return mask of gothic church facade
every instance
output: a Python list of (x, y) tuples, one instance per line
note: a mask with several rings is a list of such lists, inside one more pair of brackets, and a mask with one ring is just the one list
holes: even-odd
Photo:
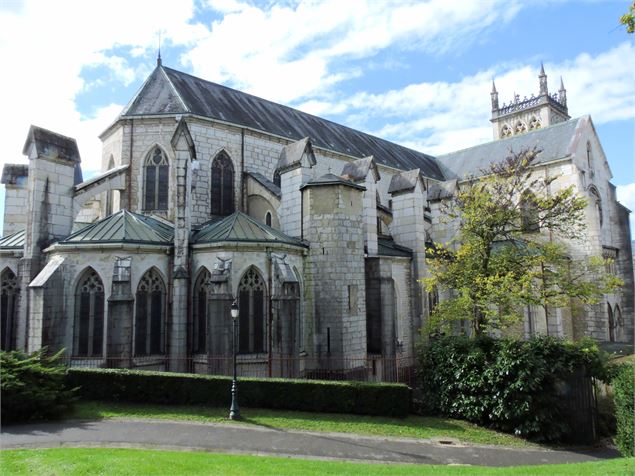
[(102, 174), (83, 181), (79, 154), (75, 140), (32, 125), (23, 150), (29, 165), (6, 165), (1, 179), (6, 188), (3, 237), (0, 241), (0, 269), (2, 273), (2, 349), (64, 348), (72, 364), (217, 373), (228, 373), (232, 344), (230, 305), (236, 299), (240, 307), (237, 336), (238, 360), (242, 375), (310, 376), (325, 368), (342, 376), (390, 380), (398, 378), (400, 366), (411, 365), (420, 329), (437, 297), (423, 292), (418, 280), (426, 275), (426, 244), (450, 240), (457, 226), (442, 220), (443, 204), (468, 176), (477, 176), (492, 160), (503, 160), (510, 151), (536, 146), (542, 149), (536, 171), (559, 175), (553, 186), (573, 186), (589, 200), (587, 241), (570, 245), (571, 255), (578, 258), (601, 255), (614, 258), (614, 271), (625, 281), (624, 289), (595, 306), (559, 309), (549, 322), (536, 309), (528, 309), (521, 335), (544, 333), (575, 338), (590, 336), (601, 341), (633, 341), (633, 272), (627, 209), (617, 202), (608, 165), (590, 117), (568, 118), (564, 86), (555, 97), (548, 93), (545, 71), (540, 72), (540, 95), (499, 107), (495, 87), (492, 93), (493, 142), (439, 157), (433, 157), (299, 111), (176, 71), (159, 64), (136, 95), (103, 134)]

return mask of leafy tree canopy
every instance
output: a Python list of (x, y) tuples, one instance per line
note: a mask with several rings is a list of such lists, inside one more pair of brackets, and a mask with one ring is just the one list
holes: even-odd
[(629, 12), (621, 16), (620, 23), (626, 27), (627, 33), (632, 34), (635, 32), (635, 1), (629, 7)]
[(449, 221), (455, 220), (459, 225), (455, 238), (445, 245), (436, 243), (428, 251), (430, 276), (422, 281), (428, 291), (442, 290), (451, 296), (434, 307), (429, 323), (429, 331), (440, 329), (449, 331), (454, 321), (469, 321), (475, 335), (506, 328), (522, 320), (527, 305), (542, 305), (549, 319), (549, 308), (567, 306), (573, 297), (584, 303), (596, 303), (602, 295), (621, 285), (621, 281), (605, 271), (609, 261), (599, 258), (584, 260), (571, 259), (563, 240), (581, 240), (585, 229), (584, 212), (587, 204), (585, 199), (577, 195), (572, 187), (558, 188), (554, 182), (558, 178), (534, 167), (539, 150), (531, 149), (515, 153), (484, 171), (484, 176), (462, 184), (445, 210)]

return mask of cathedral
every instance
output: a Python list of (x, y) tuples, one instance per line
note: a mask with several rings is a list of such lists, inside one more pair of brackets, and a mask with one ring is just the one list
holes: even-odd
[[(479, 176), (488, 165), (524, 148), (540, 148), (535, 172), (557, 177), (552, 187), (572, 186), (587, 199), (585, 241), (566, 244), (575, 259), (601, 256), (612, 259), (611, 270), (623, 280), (625, 286), (596, 305), (557, 308), (547, 320), (540, 308), (529, 306), (518, 334), (527, 337), (538, 334), (621, 342), (633, 341), (634, 291), (629, 211), (617, 201), (608, 164), (590, 116), (569, 118), (565, 86), (549, 94), (545, 70), (540, 71), (538, 94), (501, 105), (494, 84), (491, 93), (493, 142), (434, 157), (306, 113), (168, 68), (159, 60), (155, 69), (118, 117), (102, 134), (102, 173), (83, 181), (80, 157), (75, 139), (32, 125), (22, 148), (29, 165), (5, 164), (1, 177), (6, 190), (3, 231), (0, 245), (2, 349), (65, 349), (66, 360), (74, 366), (113, 367), (225, 374), (230, 371), (234, 339), (240, 375), (262, 376), (351, 378), (393, 381), (412, 365), (421, 327), (440, 296), (425, 292), (418, 281), (426, 275), (426, 246), (453, 238), (457, 224), (444, 220), (443, 206), (466, 178)], [(235, 300), (240, 307), (234, 336), (230, 308)]]

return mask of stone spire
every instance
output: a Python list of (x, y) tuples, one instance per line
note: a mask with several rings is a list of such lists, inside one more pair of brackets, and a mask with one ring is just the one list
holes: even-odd
[(491, 101), (492, 111), (495, 111), (499, 109), (498, 94), (498, 93), (495, 86), (494, 79), (492, 82), (492, 90), (490, 94), (491, 96)]
[(548, 95), (547, 79), (547, 75), (545, 74), (544, 67), (543, 63), (541, 61), (541, 68), (539, 76), (539, 93), (541, 96), (544, 95)]
[(567, 104), (566, 90), (563, 83), (562, 77), (560, 77), (560, 87), (558, 93), (558, 101), (564, 106), (568, 105)]
[(159, 32), (159, 40), (158, 51), (157, 62), (157, 66), (162, 66), (161, 51), (161, 32)]

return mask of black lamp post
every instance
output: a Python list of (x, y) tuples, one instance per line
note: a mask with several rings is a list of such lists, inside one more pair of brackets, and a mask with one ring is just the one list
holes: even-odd
[(232, 339), (233, 361), (233, 378), (231, 391), (232, 399), (229, 417), (232, 420), (237, 420), (241, 418), (237, 397), (238, 389), (236, 359), (236, 326), (239, 313), (239, 308), (237, 300), (236, 298), (231, 305), (232, 329)]

